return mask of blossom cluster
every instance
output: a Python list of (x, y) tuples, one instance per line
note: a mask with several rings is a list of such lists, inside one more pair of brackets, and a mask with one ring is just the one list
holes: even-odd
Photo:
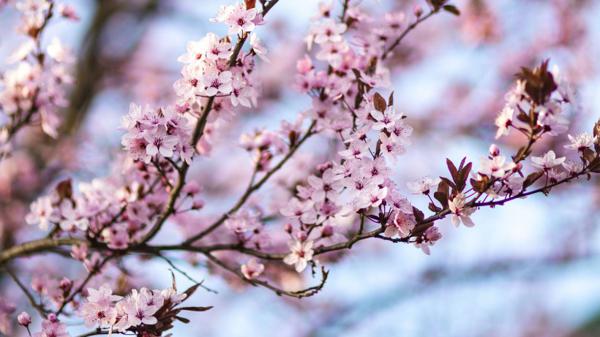
[[(297, 187), (297, 193), (281, 211), (283, 215), (297, 222), (299, 228), (288, 231), (292, 239), (289, 244), (291, 252), (283, 262), (296, 266), (296, 271), (302, 271), (313, 257), (314, 248), (344, 239), (345, 224), (356, 222), (355, 218), (366, 218), (384, 227), (386, 237), (408, 238), (417, 223), (412, 204), (401, 194), (393, 179), (391, 166), (396, 163), (396, 158), (405, 152), (412, 129), (405, 121), (406, 116), (397, 111), (391, 94), (387, 101), (378, 93), (372, 93), (371, 88), (389, 88), (389, 70), (376, 60), (384, 58), (385, 46), (401, 35), (405, 19), (403, 12), (385, 15), (386, 25), (377, 28), (374, 20), (358, 7), (350, 7), (347, 12), (348, 20), (338, 24), (331, 15), (331, 7), (321, 6), (321, 16), (316, 18), (307, 39), (309, 49), (314, 43), (321, 49), (316, 54), (316, 59), (325, 62), (325, 70), (319, 70), (309, 56), (298, 62), (297, 87), (313, 97), (313, 104), (306, 116), (315, 120), (318, 130), (339, 140), (343, 145), (338, 154), (338, 158), (318, 166), (315, 175), (309, 176), (306, 182)], [(428, 247), (441, 237), (434, 227), (418, 237), (414, 243), (428, 252)], [(349, 33), (357, 43), (352, 45), (347, 42)], [(314, 231), (314, 227), (320, 227), (321, 231)]]
[(159, 158), (181, 159), (191, 165), (192, 158), (194, 151), (191, 145), (191, 137), (192, 129), (191, 122), (188, 115), (183, 114), (171, 108), (160, 108), (154, 109), (147, 107), (143, 108), (134, 104), (132, 104), (128, 115), (123, 118), (123, 126), (127, 130), (127, 134), (123, 136), (122, 143), (132, 160), (141, 160), (146, 163), (155, 162), (159, 162)]
[(97, 289), (87, 288), (88, 295), (81, 307), (80, 314), (88, 327), (105, 328), (119, 332), (134, 331), (140, 334), (144, 331), (153, 331), (155, 336), (157, 331), (165, 330), (179, 311), (175, 308), (187, 298), (187, 293), (178, 293), (175, 289), (171, 288), (160, 290), (150, 290), (146, 288), (135, 289), (126, 297), (114, 295), (111, 288), (106, 284)]
[[(449, 159), (447, 163), (451, 177), (438, 179), (425, 178), (409, 185), (414, 191), (430, 196), (429, 209), (435, 212), (442, 212), (446, 209), (451, 215), (452, 222), (456, 225), (463, 224), (468, 227), (474, 226), (471, 216), (477, 209), (483, 206), (501, 205), (506, 201), (540, 191), (547, 194), (552, 187), (598, 170), (600, 166), (598, 132), (596, 125), (592, 134), (584, 132), (576, 136), (568, 135), (569, 144), (563, 145), (573, 159), (558, 156), (553, 149), (539, 156), (532, 156), (533, 146), (543, 138), (556, 136), (567, 131), (568, 120), (563, 116), (572, 102), (574, 95), (569, 85), (560, 75), (556, 66), (552, 71), (548, 70), (548, 60), (533, 69), (523, 68), (514, 87), (506, 94), (506, 105), (496, 119), (497, 132), (496, 137), (507, 136), (513, 130), (520, 133), (528, 140), (512, 157), (503, 156), (499, 147), (495, 144), (490, 145), (488, 157), (482, 159), (479, 168), (471, 173), (472, 163), (461, 162), (458, 168)], [(532, 191), (532, 185), (541, 182), (541, 187)], [(470, 177), (471, 188), (467, 189), (467, 181)], [(431, 191), (437, 202), (430, 198)], [(530, 157), (530, 162), (525, 160)]]
[[(86, 235), (95, 242), (104, 244), (113, 249), (125, 249), (142, 238), (146, 231), (159, 215), (168, 195), (167, 189), (169, 182), (163, 179), (162, 174), (173, 175), (173, 169), (163, 163), (154, 165), (130, 161), (124, 161), (125, 165), (117, 168), (118, 174), (101, 179), (96, 179), (89, 183), (79, 183), (74, 187), (69, 179), (60, 183), (49, 195), (42, 196), (32, 203), (30, 212), (26, 218), (27, 224), (39, 226), (43, 230), (50, 230), (58, 236)], [(202, 202), (199, 198), (200, 189), (197, 184), (189, 183), (183, 190), (183, 197), (177, 205), (177, 210), (183, 212), (187, 210), (202, 208)], [(89, 260), (86, 253), (80, 251), (76, 256), (90, 269), (97, 262), (97, 258)]]
[(21, 127), (34, 122), (40, 123), (44, 132), (53, 137), (58, 137), (59, 115), (59, 110), (67, 106), (66, 91), (66, 86), (74, 81), (68, 71), (73, 58), (70, 51), (55, 37), (48, 43), (44, 45), (41, 40), (41, 35), (51, 18), (57, 14), (67, 18), (76, 20), (77, 16), (70, 6), (58, 5), (48, 0), (21, 0), (16, 3), (16, 7), (22, 14), (18, 30), (27, 37), (7, 60), (11, 67), (4, 72), (0, 81), (0, 152), (6, 153), (10, 148), (10, 140)]
[[(174, 87), (178, 100), (176, 106), (177, 111), (185, 112), (197, 117), (202, 115), (202, 110), (213, 110), (208, 117), (209, 124), (208, 129), (219, 127), (221, 121), (227, 121), (231, 119), (236, 107), (252, 108), (256, 106), (258, 94), (257, 82), (254, 78), (253, 73), (256, 55), (266, 60), (266, 51), (259, 38), (253, 31), (259, 25), (263, 23), (262, 16), (255, 8), (247, 8), (243, 2), (233, 5), (223, 6), (216, 17), (212, 21), (228, 24), (229, 30), (229, 36), (220, 37), (213, 33), (208, 33), (202, 40), (188, 42), (187, 52), (179, 57), (178, 61), (184, 64), (181, 73), (182, 77), (174, 83)], [(211, 150), (210, 137), (204, 137), (196, 146), (199, 153), (206, 154)], [(250, 49), (246, 51), (240, 50), (235, 50), (236, 46), (232, 41), (237, 36), (242, 44), (247, 38), (250, 42)]]
[(71, 336), (68, 332), (65, 324), (60, 322), (56, 314), (49, 314), (47, 318), (41, 322), (41, 331), (33, 334), (34, 337), (69, 337)]
[[(552, 151), (533, 157), (533, 145), (544, 137), (555, 136), (567, 130), (565, 116), (574, 96), (565, 81), (545, 63), (534, 69), (523, 69), (514, 88), (506, 95), (506, 106), (496, 120), (497, 138), (519, 133), (528, 141), (512, 157), (504, 156), (495, 144), (477, 169), (464, 158), (458, 165), (447, 159), (449, 177), (424, 178), (406, 185), (411, 192), (428, 197), (429, 218), (408, 199), (395, 176), (400, 159), (410, 146), (413, 129), (393, 98), (390, 70), (385, 62), (404, 36), (426, 18), (444, 9), (456, 15), (459, 11), (445, 0), (430, 0), (431, 10), (427, 15), (419, 8), (411, 16), (399, 11), (385, 14), (382, 21), (354, 2), (345, 2), (339, 16), (334, 15), (334, 1), (321, 5), (306, 37), (307, 53), (296, 65), (295, 87), (310, 98), (310, 106), (292, 122), (284, 120), (276, 131), (260, 128), (241, 134), (239, 145), (252, 155), (253, 170), (247, 187), (232, 207), (216, 216), (205, 214), (200, 185), (187, 173), (200, 155), (207, 155), (216, 143), (219, 128), (231, 125), (236, 112), (257, 106), (259, 87), (256, 64), (259, 58), (267, 62), (266, 53), (255, 30), (276, 0), (261, 1), (262, 12), (256, 6), (256, 1), (249, 0), (221, 8), (213, 21), (228, 26), (226, 37), (210, 33), (200, 40), (189, 42), (179, 60), (183, 64), (180, 77), (173, 85), (175, 101), (160, 108), (132, 104), (122, 122), (124, 153), (108, 176), (77, 185), (66, 179), (32, 203), (25, 222), (50, 233), (41, 243), (70, 247), (70, 258), (83, 264), (88, 276), (81, 281), (39, 272), (31, 278), (30, 286), (40, 297), (41, 312), (51, 312), (43, 306), (55, 305), (57, 315), (70, 309), (100, 334), (118, 333), (154, 337), (163, 335), (176, 321), (186, 322), (180, 311), (202, 311), (208, 308), (180, 306), (201, 284), (179, 294), (174, 286), (160, 291), (126, 285), (116, 292), (107, 284), (94, 289), (93, 279), (112, 267), (122, 275), (126, 270), (125, 257), (142, 255), (162, 258), (185, 277), (192, 278), (177, 268), (169, 255), (181, 250), (189, 263), (206, 262), (209, 272), (222, 273), (224, 278), (261, 286), (291, 297), (310, 296), (321, 289), (328, 275), (323, 266), (321, 285), (291, 292), (280, 281), (286, 273), (302, 273), (308, 268), (315, 273), (321, 263), (338, 259), (357, 242), (370, 238), (409, 243), (429, 254), (431, 247), (443, 237), (436, 223), (447, 216), (454, 225), (475, 226), (471, 216), (481, 207), (494, 206), (541, 191), (546, 194), (552, 187), (591, 172), (600, 173), (599, 123), (591, 134), (569, 135), (565, 157)], [(49, 69), (47, 62), (30, 63), (39, 52), (39, 31), (44, 27), (54, 6), (52, 1), (19, 1), (19, 8), (28, 13), (27, 32), (35, 42), (20, 60), (23, 74), (15, 77), (8, 72), (3, 81), (33, 80)], [(32, 85), (3, 86), (0, 96), (1, 111), (39, 112), (46, 130), (52, 118), (44, 122), (50, 108), (38, 104), (46, 96), (38, 80)], [(268, 193), (272, 204), (254, 194), (293, 157), (308, 138), (317, 134), (331, 145), (321, 162), (302, 162), (301, 175), (284, 174)], [(68, 337), (68, 332), (56, 315), (46, 315), (39, 337)], [(158, 246), (153, 239), (162, 228), (173, 223), (183, 232), (183, 242)], [(15, 308), (0, 299), (0, 328)], [(54, 46), (47, 52), (58, 64), (69, 59), (61, 48)], [(29, 329), (31, 318), (20, 314), (19, 323)], [(40, 68), (34, 77), (25, 67)], [(18, 100), (6, 103), (1, 98)], [(63, 16), (75, 15), (65, 10)]]

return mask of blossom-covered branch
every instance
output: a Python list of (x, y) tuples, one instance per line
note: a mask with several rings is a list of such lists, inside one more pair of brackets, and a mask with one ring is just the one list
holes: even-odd
[[(402, 162), (398, 159), (410, 148), (413, 129), (406, 114), (400, 111), (393, 95), (392, 72), (387, 62), (404, 39), (426, 20), (439, 13), (461, 14), (448, 0), (428, 0), (428, 11), (417, 6), (412, 13), (388, 12), (381, 19), (356, 0), (322, 4), (307, 33), (305, 56), (296, 63), (295, 88), (310, 99), (310, 105), (292, 121), (282, 121), (278, 129), (259, 128), (240, 134), (240, 146), (251, 156), (246, 167), (237, 162), (224, 163), (250, 175), (228, 208), (210, 198), (193, 174), (194, 163), (211, 161), (211, 152), (239, 113), (257, 108), (260, 97), (259, 64), (269, 62), (267, 50), (259, 38), (258, 29), (278, 0), (245, 1), (221, 7), (212, 21), (227, 26), (224, 37), (211, 32), (187, 45), (186, 52), (177, 59), (182, 63), (181, 75), (173, 85), (175, 101), (162, 106), (132, 104), (122, 123), (124, 152), (114, 160), (114, 168), (108, 176), (81, 183), (66, 178), (32, 203), (25, 222), (46, 232), (45, 238), (18, 243), (0, 252), (0, 262), (43, 319), (38, 337), (69, 337), (63, 317), (76, 315), (93, 331), (81, 335), (118, 334), (141, 336), (163, 336), (177, 322), (190, 322), (181, 312), (209, 310), (181, 305), (202, 285), (178, 267), (179, 262), (202, 268), (233, 283), (263, 287), (279, 295), (300, 298), (316, 295), (325, 285), (331, 268), (325, 266), (347, 255), (356, 243), (370, 239), (412, 244), (428, 253), (442, 237), (438, 225), (447, 216), (454, 225), (475, 226), (471, 215), (483, 207), (495, 207), (538, 193), (549, 194), (554, 187), (600, 172), (600, 123), (591, 132), (569, 137), (569, 145), (537, 155), (538, 142), (565, 132), (574, 96), (563, 76), (546, 61), (534, 69), (523, 68), (506, 98), (506, 104), (496, 120), (497, 139), (510, 133), (523, 134), (523, 145), (510, 157), (502, 156), (500, 148), (493, 144), (477, 169), (466, 157), (458, 163), (446, 159), (449, 175), (401, 184), (394, 175)], [(181, 294), (174, 283), (165, 290), (124, 284), (119, 276), (128, 275), (128, 262), (157, 258), (195, 284)], [(81, 264), (86, 273), (77, 280), (61, 275), (34, 275), (29, 290), (12, 261), (21, 257), (43, 255), (52, 251)], [(30, 123), (37, 113), (47, 127), (48, 108), (36, 98), (51, 86), (36, 82), (12, 113), (7, 113), (9, 104), (0, 99), (4, 113), (16, 116), (5, 130)], [(40, 33), (54, 12), (54, 1), (19, 1), (27, 21), (38, 18), (33, 46), (20, 60), (37, 55), (39, 69), (47, 67), (40, 49)], [(286, 171), (312, 142), (320, 142), (310, 150), (321, 151), (329, 144), (325, 162), (306, 164), (299, 176)], [(291, 288), (281, 281), (287, 274), (302, 278), (308, 268), (314, 281)], [(429, 211), (421, 210), (403, 193), (404, 185), (427, 202)], [(17, 321), (29, 330), (31, 319), (26, 312)], [(2, 89), (23, 92), (21, 84)], [(210, 214), (207, 204), (223, 211)]]

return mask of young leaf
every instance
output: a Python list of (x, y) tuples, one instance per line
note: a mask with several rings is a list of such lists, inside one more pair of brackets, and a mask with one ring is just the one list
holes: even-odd
[(193, 311), (198, 312), (207, 311), (213, 308), (212, 306), (204, 307), (194, 306), (196, 307), (184, 307), (178, 308), (178, 310), (185, 311)]
[(413, 207), (413, 215), (415, 216), (415, 220), (419, 223), (423, 221), (425, 217), (424, 218), (424, 213), (422, 211), (415, 207)]
[(457, 190), (457, 187), (454, 182), (449, 179), (445, 177), (440, 177), (440, 179), (453, 189), (456, 190)]
[(458, 170), (451, 160), (447, 158), (446, 162), (453, 181), (456, 182), (457, 182), (459, 177)]
[(430, 202), (428, 205), (428, 209), (432, 211), (433, 212), (438, 212), (442, 210), (442, 209), (434, 204), (435, 203)]
[(583, 151), (582, 155), (585, 160), (589, 163), (593, 161), (596, 157), (596, 153), (592, 150), (588, 148), (585, 148)]
[(529, 174), (526, 178), (523, 183), (523, 189), (525, 189), (535, 183), (539, 178), (543, 176), (544, 172), (540, 171), (541, 172), (536, 172)]
[(190, 320), (186, 318), (178, 316), (175, 316), (175, 320), (176, 319), (184, 323), (185, 324), (191, 323), (190, 322)]
[(444, 5), (443, 8), (445, 11), (457, 16), (461, 15), (460, 14), (460, 12), (458, 8), (454, 5)]
[(434, 198), (439, 201), (441, 205), (445, 208), (449, 207), (448, 206), (448, 194), (443, 192), (442, 192), (439, 191), (434, 193)]
[(383, 112), (386, 110), (387, 106), (387, 104), (385, 100), (379, 93), (375, 93), (373, 97), (373, 101), (375, 109), (381, 112)]

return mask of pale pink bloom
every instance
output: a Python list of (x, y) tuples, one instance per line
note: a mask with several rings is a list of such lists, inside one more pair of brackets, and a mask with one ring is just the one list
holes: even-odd
[(60, 221), (60, 218), (56, 209), (52, 204), (52, 199), (48, 196), (41, 197), (31, 204), (31, 208), (30, 212), (26, 217), (26, 222), (31, 225), (37, 224), (42, 230), (47, 230), (51, 225), (56, 223)]
[(55, 314), (50, 314), (46, 320), (42, 321), (42, 328), (41, 332), (35, 333), (32, 335), (35, 337), (71, 337), (67, 331), (66, 326), (58, 321)]
[(260, 214), (251, 211), (247, 209), (243, 209), (231, 215), (227, 219), (224, 224), (226, 228), (237, 234), (241, 234), (254, 231), (262, 226), (259, 218)]
[(355, 204), (356, 208), (360, 209), (372, 207), (378, 207), (383, 201), (387, 195), (387, 191), (388, 191), (387, 187), (380, 188), (380, 187), (374, 184), (370, 184), (365, 192), (360, 194), (356, 200), (355, 198)]
[(333, 170), (328, 170), (323, 173), (321, 178), (312, 175), (307, 178), (308, 183), (311, 191), (310, 195), (310, 199), (316, 202), (320, 202), (324, 200), (326, 196), (332, 197), (332, 195), (340, 191), (343, 186), (340, 181), (337, 180)]
[(114, 302), (119, 300), (123, 297), (116, 295), (114, 295), (111, 288), (107, 284), (103, 284), (100, 288), (96, 289), (92, 288), (87, 288), (88, 295), (86, 299), (89, 302), (102, 306), (109, 306)]
[(124, 301), (123, 310), (127, 316), (129, 326), (138, 326), (142, 324), (149, 325), (155, 325), (158, 321), (154, 314), (159, 310), (163, 303), (162, 297), (154, 297), (152, 293), (146, 288), (142, 288), (139, 292), (135, 289), (132, 290), (132, 294)]
[(231, 93), (233, 88), (232, 85), (232, 79), (233, 81), (232, 73), (229, 71), (218, 72), (215, 68), (205, 73), (202, 82), (205, 86), (202, 94), (206, 96), (227, 95)]
[(354, 158), (355, 159), (360, 159), (369, 156), (369, 149), (368, 144), (363, 141), (355, 140), (356, 141), (351, 141), (346, 150), (340, 151), (339, 155), (346, 159)]
[(328, 62), (329, 64), (335, 68), (339, 67), (343, 60), (343, 56), (349, 49), (349, 45), (344, 41), (333, 43), (329, 42), (322, 45), (319, 51), (316, 56), (317, 59)]
[(292, 198), (285, 207), (280, 210), (281, 214), (287, 217), (292, 218), (297, 218), (302, 222), (306, 224), (311, 224), (316, 222), (316, 213), (314, 208), (314, 204), (311, 200), (301, 201), (296, 198)]
[(395, 137), (389, 137), (384, 133), (380, 133), (381, 147), (383, 151), (384, 155), (394, 158), (401, 154), (405, 153), (406, 149), (406, 145), (410, 142), (408, 141), (403, 141), (403, 139)]
[(513, 123), (512, 121), (514, 113), (514, 109), (508, 106), (506, 106), (501, 112), (498, 116), (495, 121), (495, 125), (498, 127), (496, 135), (496, 139), (501, 138), (499, 137), (504, 136), (509, 135), (510, 127)]
[(221, 7), (216, 17), (210, 20), (214, 22), (221, 22), (227, 24), (229, 27), (229, 34), (231, 35), (252, 32), (256, 25), (262, 23), (262, 18), (257, 12), (256, 8), (246, 9), (244, 2), (235, 5), (225, 6)]
[(459, 193), (448, 203), (449, 209), (452, 212), (451, 221), (455, 226), (459, 226), (461, 222), (468, 227), (472, 227), (475, 225), (469, 216), (474, 212), (474, 209), (466, 206), (466, 200), (465, 196), (461, 193)]
[(32, 39), (27, 39), (16, 48), (7, 59), (6, 62), (10, 64), (22, 61), (31, 53), (35, 50), (36, 46), (34, 40)]
[(51, 42), (47, 48), (47, 54), (53, 59), (57, 62), (65, 63), (72, 62), (73, 58), (70, 51), (64, 47), (58, 38), (53, 38)]
[(593, 136), (590, 134), (585, 132), (575, 137), (568, 135), (568, 137), (570, 144), (564, 146), (565, 148), (580, 151), (582, 151), (593, 146), (597, 143), (597, 137)]
[(562, 116), (552, 113), (544, 113), (540, 112), (540, 115), (538, 119), (538, 124), (542, 126), (549, 135), (554, 136), (564, 133), (568, 130), (569, 120)]
[(416, 225), (416, 221), (412, 213), (394, 212), (390, 217), (387, 224), (385, 230), (384, 235), (388, 237), (393, 237), (398, 236), (402, 238), (408, 237)]
[(518, 175), (511, 175), (502, 181), (501, 189), (497, 193), (498, 195), (505, 196), (515, 195), (519, 193), (523, 190), (523, 183), (525, 178)]
[(116, 310), (112, 306), (112, 304), (104, 306), (89, 302), (85, 302), (81, 307), (79, 311), (79, 315), (83, 318), (84, 322), (87, 327), (101, 327), (105, 328), (113, 325), (117, 314)]
[(579, 173), (583, 170), (584, 166), (582, 162), (580, 161), (574, 161), (566, 160), (562, 165), (569, 173), (574, 175), (575, 174)]
[(146, 152), (148, 156), (153, 157), (159, 154), (165, 157), (169, 157), (173, 156), (174, 148), (178, 141), (176, 137), (168, 135), (165, 130), (160, 129), (154, 132), (144, 132), (144, 138), (148, 143), (146, 147)]
[(496, 157), (482, 159), (480, 168), (478, 172), (479, 174), (498, 178), (502, 178), (506, 173), (514, 168), (515, 164), (512, 162), (507, 163), (505, 157), (501, 156), (494, 156)]
[(540, 157), (532, 157), (531, 160), (534, 167), (545, 170), (549, 170), (549, 169), (562, 164), (567, 159), (564, 157), (559, 157), (557, 158), (555, 153), (553, 150), (549, 150), (544, 156)]
[(314, 252), (313, 249), (313, 241), (293, 241), (289, 243), (291, 252), (284, 258), (283, 262), (289, 265), (294, 265), (295, 270), (299, 273), (303, 271), (307, 266), (308, 262), (312, 260)]
[(390, 32), (388, 33), (396, 35), (401, 32), (402, 29), (405, 22), (406, 18), (405, 14), (402, 12), (396, 12), (392, 13), (387, 13), (384, 15), (384, 19), (386, 24), (386, 29)]
[(439, 232), (438, 228), (434, 226), (430, 226), (425, 232), (422, 238), (422, 240), (416, 242), (415, 245), (416, 247), (421, 249), (425, 254), (430, 255), (430, 247), (437, 241), (442, 238), (442, 234), (440, 233)]
[(328, 42), (337, 43), (343, 40), (341, 35), (346, 31), (347, 27), (344, 23), (338, 23), (332, 19), (325, 19), (314, 25), (310, 32), (314, 35), (314, 42), (318, 44), (323, 44)]
[(395, 124), (397, 120), (398, 120), (403, 116), (400, 114), (396, 115), (394, 107), (389, 107), (383, 112), (374, 109), (370, 112), (370, 116), (375, 120), (375, 122), (372, 127), (375, 130), (380, 131), (386, 129), (391, 130)]
[(241, 271), (244, 276), (245, 277), (250, 280), (257, 278), (264, 270), (264, 265), (260, 263), (255, 259), (251, 258), (247, 263), (242, 265), (241, 267)]
[(307, 55), (305, 55), (302, 59), (298, 60), (296, 64), (296, 68), (298, 72), (299, 73), (303, 75), (307, 74), (313, 69), (314, 69), (311, 58)]
[(254, 32), (250, 36), (250, 45), (255, 54), (259, 57), (264, 61), (266, 62), (270, 62), (270, 61), (266, 55), (267, 55), (267, 51), (260, 39)]
[(424, 177), (419, 180), (407, 183), (407, 186), (412, 193), (417, 194), (429, 194), (431, 190), (436, 189), (441, 180), (437, 178)]
[(73, 207), (72, 201), (65, 201), (61, 203), (60, 212), (63, 218), (60, 222), (60, 226), (63, 230), (68, 231), (74, 231), (77, 229), (85, 231), (88, 228), (89, 222), (87, 218), (81, 214), (80, 210)]
[(187, 297), (188, 296), (184, 293), (177, 293), (176, 289), (172, 288), (166, 288), (168, 289), (164, 289), (160, 292), (160, 296), (166, 301), (168, 301), (172, 304), (178, 304), (184, 301)]

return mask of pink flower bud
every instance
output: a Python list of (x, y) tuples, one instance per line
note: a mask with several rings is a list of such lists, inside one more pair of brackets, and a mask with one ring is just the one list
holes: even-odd
[(72, 287), (73, 283), (71, 280), (65, 277), (61, 280), (59, 285), (62, 290), (66, 292), (67, 291)]
[(421, 6), (417, 5), (416, 5), (413, 10), (414, 15), (418, 18), (423, 14), (423, 10)]
[(187, 183), (184, 188), (184, 192), (189, 195), (193, 195), (199, 193), (200, 191), (200, 187), (198, 183), (194, 181), (191, 181)]
[(30, 315), (26, 312), (21, 312), (17, 317), (18, 323), (23, 326), (26, 327), (30, 324), (31, 324), (31, 320), (32, 322)]
[(329, 225), (325, 225), (327, 226), (324, 226), (321, 232), (321, 236), (325, 238), (325, 237), (329, 237), (333, 235), (334, 233), (333, 227)]
[(194, 210), (198, 210), (203, 208), (205, 203), (204, 202), (203, 200), (194, 200), (192, 207)]
[(54, 313), (52, 313), (47, 316), (47, 320), (54, 323), (54, 322), (58, 322), (58, 318), (57, 317)]
[(80, 18), (73, 7), (68, 5), (61, 5), (59, 11), (62, 16), (68, 19), (76, 21), (80, 20)]
[(312, 62), (308, 55), (305, 55), (305, 57), (297, 62), (297, 67), (296, 65), (297, 71), (301, 74), (305, 74), (314, 68), (313, 67)]
[(86, 256), (87, 258), (88, 249), (87, 245), (83, 244), (79, 245), (73, 245), (71, 249), (71, 256), (75, 259), (81, 261), (85, 260)]
[(495, 157), (499, 155), (500, 155), (500, 149), (494, 144), (492, 144), (489, 149), (490, 156)]
[(308, 237), (306, 233), (304, 232), (299, 232), (297, 236), (299, 241), (306, 241)]
[(516, 172), (520, 171), (523, 167), (523, 166), (522, 162), (520, 162), (516, 164), (513, 170)]
[(293, 230), (292, 224), (288, 223), (284, 225), (284, 230), (289, 234), (291, 234)]

